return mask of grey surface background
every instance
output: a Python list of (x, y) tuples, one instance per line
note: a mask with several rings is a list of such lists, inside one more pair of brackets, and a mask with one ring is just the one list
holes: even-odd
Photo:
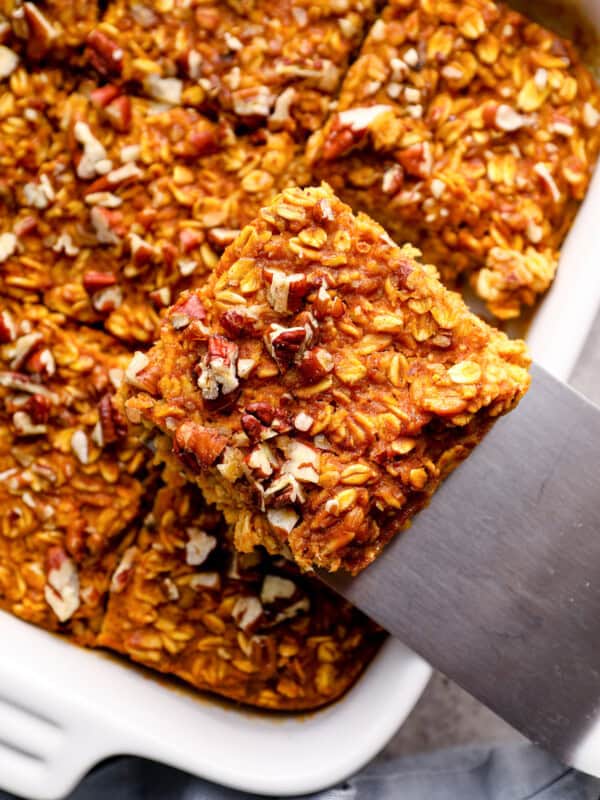
[[(408, 720), (383, 752), (385, 756), (407, 755), (457, 745), (499, 743), (524, 741), (521, 735), (452, 682), (437, 672)], [(573, 386), (591, 400), (600, 405), (600, 316), (599, 314), (570, 381)]]

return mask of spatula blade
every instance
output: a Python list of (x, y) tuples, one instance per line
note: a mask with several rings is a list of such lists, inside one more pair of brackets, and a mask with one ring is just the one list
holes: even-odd
[(600, 410), (540, 368), (534, 367), (532, 387), (516, 411), (502, 419), (468, 459), (449, 478), (408, 531), (396, 537), (378, 560), (357, 577), (322, 575), (328, 584), (527, 736), (575, 767), (600, 776)]

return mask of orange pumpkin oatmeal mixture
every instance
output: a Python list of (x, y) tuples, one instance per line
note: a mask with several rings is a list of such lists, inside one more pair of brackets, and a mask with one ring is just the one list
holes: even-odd
[(153, 507), (133, 544), (125, 552), (112, 581), (110, 597), (99, 643), (154, 669), (180, 677), (192, 685), (250, 705), (280, 710), (313, 709), (337, 698), (351, 686), (382, 643), (384, 633), (374, 624), (315, 579), (300, 574), (296, 566), (283, 558), (270, 556), (260, 548), (244, 555), (235, 551), (221, 515), (205, 507), (198, 489), (172, 475), (158, 492)]
[(35, 304), (23, 307), (0, 299), (0, 605), (20, 617), (49, 629), (68, 633), (79, 643), (92, 645), (99, 630), (111, 574), (118, 562), (121, 543), (138, 513), (143, 492), (142, 480), (148, 456), (144, 445), (128, 435), (126, 421), (116, 407), (113, 396), (123, 377), (130, 355), (117, 341), (93, 329), (73, 327), (64, 317)]
[(563, 240), (589, 184), (600, 145), (600, 91), (573, 44), (493, 0), (281, 0), (81, 0), (0, 0), (0, 608), (83, 645), (106, 647), (198, 688), (261, 708), (288, 710), (316, 708), (343, 695), (369, 663), (385, 634), (306, 572), (319, 568), (360, 572), (402, 531), (499, 417), (515, 407), (529, 386), (527, 347), (484, 323), (451, 289), (470, 286), (499, 320), (517, 317), (552, 284)]
[(377, 218), (398, 242), (411, 241), (439, 268), (443, 279), (449, 286), (466, 277), (494, 315), (502, 319), (514, 318), (550, 286), (556, 272), (560, 247), (587, 189), (600, 147), (600, 90), (572, 44), (502, 4), (486, 0), (392, 0), (371, 29), (358, 58), (345, 77), (336, 111), (308, 147), (316, 176), (328, 181), (345, 201)]

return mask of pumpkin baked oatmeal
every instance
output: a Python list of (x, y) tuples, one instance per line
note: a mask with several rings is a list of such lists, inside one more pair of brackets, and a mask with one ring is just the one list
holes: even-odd
[(112, 81), (134, 81), (141, 91), (161, 102), (227, 113), (236, 124), (245, 128), (262, 126), (296, 133), (299, 137), (318, 128), (325, 120), (353, 51), (360, 45), (366, 26), (374, 16), (374, 0), (292, 0), (274, 3), (269, 0), (236, 0), (232, 2), (191, 3), (184, 0), (145, 4), (128, 0), (110, 2), (100, 24), (88, 35), (87, 62)]
[(600, 145), (600, 91), (572, 44), (502, 4), (484, 0), (391, 0), (371, 29), (358, 58), (345, 77), (336, 111), (309, 145), (316, 176), (328, 181), (350, 205), (375, 216), (398, 242), (411, 241), (423, 251), (424, 258), (438, 264), (444, 281), (450, 285), (467, 276), (477, 293), (499, 319), (515, 317), (550, 286), (557, 267), (559, 249), (587, 189)]
[(97, 324), (126, 342), (150, 343), (156, 336), (160, 311), (172, 303), (178, 291), (202, 283), (224, 247), (282, 187), (307, 180), (298, 149), (288, 133), (261, 131), (238, 138), (227, 123), (213, 121), (190, 108), (161, 106), (147, 99), (128, 95), (115, 85), (83, 80), (74, 92), (56, 91), (56, 104), (34, 95), (43, 75), (18, 69), (4, 97), (11, 114), (0, 121), (0, 152), (5, 190), (0, 202), (5, 211), (0, 230), (13, 244), (0, 249), (0, 274), (5, 292), (27, 301), (44, 301), (47, 306), (81, 322)]
[(159, 342), (146, 354), (137, 352), (126, 371), (126, 412), (130, 422), (158, 428), (172, 439), (173, 460), (200, 486), (207, 500), (216, 503), (234, 529), (235, 546), (246, 553), (259, 543), (270, 551), (290, 554), (302, 568), (322, 567), (356, 572), (365, 567), (428, 500), (444, 476), (468, 454), (498, 416), (512, 409), (527, 389), (529, 359), (524, 342), (510, 340), (471, 313), (459, 296), (442, 287), (435, 268), (416, 261), (417, 250), (397, 246), (380, 226), (361, 213), (357, 216), (326, 187), (285, 190), (230, 245), (203, 290), (183, 293), (165, 317)]
[(276, 710), (313, 709), (337, 698), (355, 682), (383, 640), (383, 631), (316, 580), (301, 575), (296, 566), (282, 558), (269, 556), (261, 549), (245, 554), (235, 553), (220, 514), (205, 507), (198, 489), (171, 476), (167, 486), (159, 490), (153, 507), (134, 543), (126, 550), (112, 580), (108, 609), (98, 643), (129, 656), (135, 661), (162, 672), (178, 676), (199, 689), (211, 691), (243, 703)]
[(120, 542), (138, 512), (143, 488), (140, 478), (147, 457), (144, 445), (127, 436), (126, 422), (114, 404), (114, 396), (128, 362), (128, 353), (113, 339), (93, 329), (73, 327), (63, 316), (36, 305), (19, 306), (2, 299), (0, 303), (0, 606), (25, 620), (55, 631), (68, 632), (78, 643), (91, 644), (99, 630), (110, 576), (118, 562)]

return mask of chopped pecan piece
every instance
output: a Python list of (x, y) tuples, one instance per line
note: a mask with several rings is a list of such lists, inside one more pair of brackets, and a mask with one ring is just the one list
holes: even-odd
[(24, 18), (28, 27), (27, 48), (27, 53), (30, 58), (37, 60), (42, 59), (51, 49), (58, 36), (56, 29), (35, 4), (30, 2), (25, 2), (23, 5)]
[(8, 311), (5, 310), (0, 313), (0, 344), (10, 343), (16, 339), (17, 333), (14, 321), (12, 317)]
[(273, 323), (267, 330), (265, 334), (265, 344), (268, 351), (275, 361), (282, 372), (290, 368), (293, 363), (301, 358), (305, 348), (312, 337), (310, 333), (306, 330), (305, 326), (295, 326), (290, 328), (286, 328), (280, 325)]
[(225, 337), (218, 335), (209, 336), (206, 355), (198, 366), (198, 385), (205, 400), (212, 401), (217, 400), (220, 395), (228, 395), (235, 391), (239, 385), (237, 374), (237, 368), (238, 348), (236, 344)]
[(83, 276), (82, 282), (85, 290), (91, 295), (98, 291), (114, 285), (117, 283), (116, 277), (112, 272), (88, 271)]
[(221, 324), (229, 336), (234, 338), (243, 333), (250, 334), (254, 333), (256, 321), (243, 307), (228, 309), (221, 314), (220, 319)]
[(176, 429), (173, 442), (175, 454), (187, 463), (195, 462), (200, 469), (206, 469), (214, 465), (223, 452), (227, 444), (227, 437), (210, 429), (191, 422), (183, 422)]
[(331, 372), (334, 366), (334, 360), (330, 353), (324, 348), (316, 347), (306, 352), (299, 363), (298, 368), (306, 380), (313, 383), (320, 380), (326, 375)]
[(90, 55), (90, 59), (93, 65), (101, 74), (108, 75), (121, 75), (123, 64), (123, 51), (121, 47), (103, 32), (99, 30), (92, 30), (87, 38), (87, 42)]
[(190, 294), (175, 304), (170, 310), (169, 317), (174, 328), (178, 330), (187, 326), (191, 322), (195, 320), (200, 321), (204, 320), (206, 316), (206, 312), (200, 299), (195, 294)]
[(124, 437), (127, 432), (127, 426), (126, 421), (121, 413), (115, 406), (112, 396), (107, 393), (101, 399), (98, 404), (99, 419), (102, 435), (102, 444), (111, 444)]

